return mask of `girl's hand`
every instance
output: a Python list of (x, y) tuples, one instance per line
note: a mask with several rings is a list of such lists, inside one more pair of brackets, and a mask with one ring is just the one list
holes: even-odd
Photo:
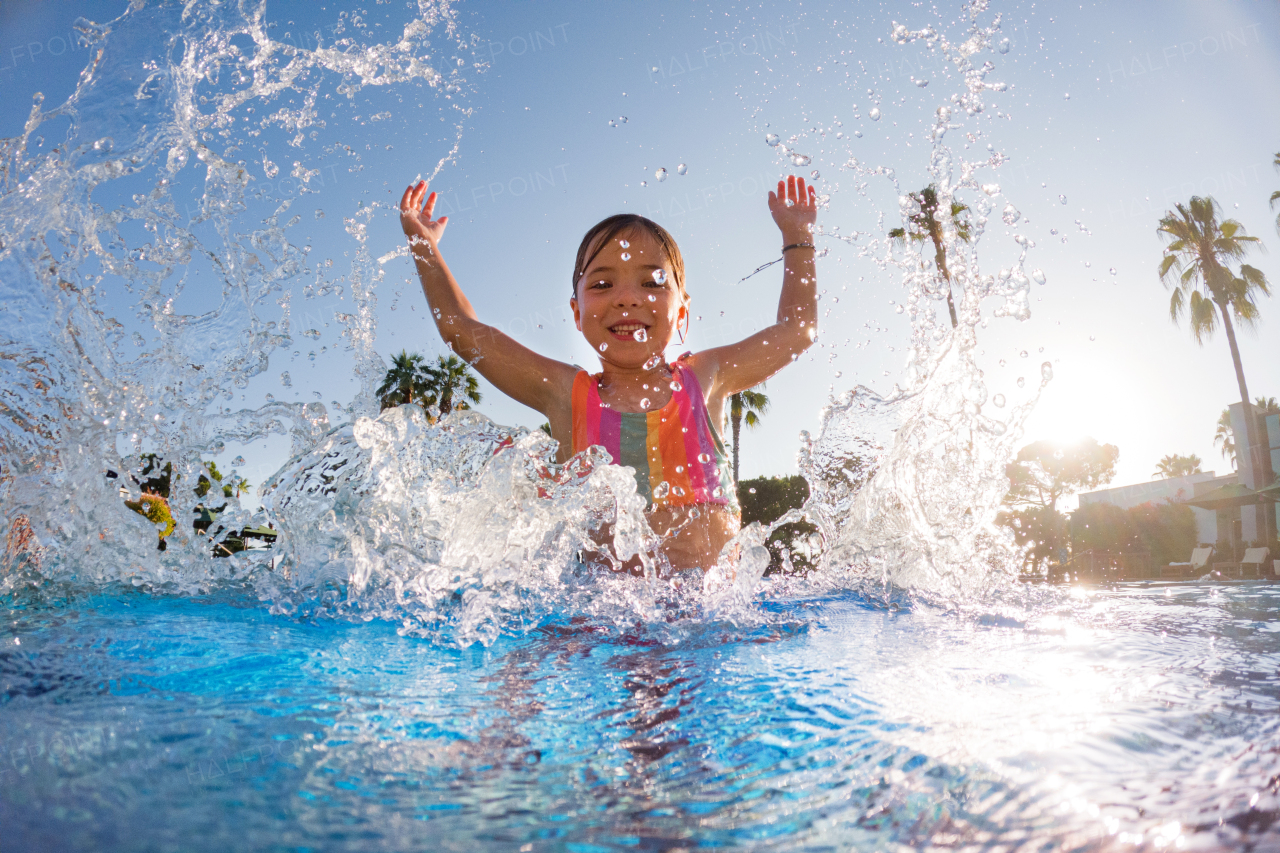
[(771, 191), (768, 197), (768, 204), (773, 219), (782, 232), (784, 243), (803, 242), (812, 242), (812, 227), (816, 221), (817, 212), (816, 203), (816, 192), (812, 186), (806, 186), (804, 179), (794, 176), (788, 176), (785, 182), (780, 179), (776, 193)]
[(421, 181), (415, 186), (410, 184), (402, 197), (399, 208), (402, 228), (412, 244), (416, 242), (415, 237), (426, 242), (434, 250), (442, 236), (449, 217), (443, 216), (436, 220), (431, 219), (438, 194), (432, 192), (423, 199), (427, 189), (426, 181)]

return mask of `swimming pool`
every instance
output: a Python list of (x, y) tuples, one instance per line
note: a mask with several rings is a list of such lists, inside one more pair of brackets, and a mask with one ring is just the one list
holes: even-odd
[(461, 650), (398, 635), (388, 622), (305, 621), (266, 613), (257, 600), (232, 593), (183, 600), (122, 589), (38, 604), (15, 602), (0, 636), (3, 693), (0, 816), (9, 850), (661, 850), (710, 848), (812, 850), (1275, 849), (1280, 780), (1280, 636), (1272, 620), (1280, 595), (1267, 584), (1151, 584), (1092, 589), (1022, 587), (984, 605), (950, 610), (900, 596), (889, 603), (870, 588), (801, 599), (775, 589), (756, 627), (690, 619), (620, 630), (551, 614), (523, 635)]

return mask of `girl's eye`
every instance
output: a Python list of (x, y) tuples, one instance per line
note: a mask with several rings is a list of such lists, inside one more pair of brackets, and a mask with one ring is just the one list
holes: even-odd
[(606, 288), (611, 286), (610, 282), (606, 280), (602, 280), (594, 282), (590, 285), (592, 289), (597, 289)]

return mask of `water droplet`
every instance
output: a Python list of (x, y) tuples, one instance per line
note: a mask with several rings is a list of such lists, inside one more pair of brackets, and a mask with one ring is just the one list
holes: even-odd
[(754, 487), (750, 487), (747, 491), (751, 494), (756, 494), (758, 490)]
[(662, 269), (653, 270), (652, 277), (655, 282), (660, 285), (665, 285), (667, 278), (667, 272)]
[(603, 353), (603, 352), (607, 351), (608, 347), (608, 342), (599, 344), (599, 351)]
[(314, 362), (317, 356), (316, 351), (310, 351), (308, 354), (308, 359)]
[(653, 494), (656, 500), (661, 500), (667, 497), (670, 491), (670, 485), (664, 480), (659, 483), (653, 490)]
[(895, 308), (895, 313), (900, 314), (904, 313), (904, 306), (902, 305), (897, 305)]
[(993, 196), (999, 194), (1001, 190), (1000, 185), (995, 183), (988, 183), (981, 185), (981, 188), (984, 193), (989, 196)]
[(683, 497), (686, 493), (684, 489), (679, 486), (675, 486), (672, 491), (677, 497)]
[(135, 346), (141, 347), (145, 346), (145, 339), (139, 332), (133, 332), (131, 339)]
[(1004, 395), (996, 393), (992, 398), (992, 402), (995, 407), (999, 408), (1003, 408), (1005, 404), (1005, 399)]
[(1025, 387), (1025, 378), (1021, 376), (1017, 378), (1016, 383), (1019, 388)]
[(325, 212), (321, 209), (316, 209), (313, 217), (317, 220), (323, 219), (325, 216)]
[(779, 144), (780, 138), (777, 134), (773, 133), (768, 133), (765, 138), (766, 143), (770, 146), (776, 146)]
[(1060, 194), (1058, 198), (1059, 198), (1060, 203), (1064, 205), (1068, 202), (1067, 198), (1064, 194)]
[(1002, 212), (1001, 218), (1006, 225), (1013, 226), (1021, 217), (1020, 213), (1011, 203), (1007, 203)]
[(320, 336), (320, 332), (313, 328), (306, 330), (302, 332), (303, 336), (314, 339), (318, 339)]
[(684, 471), (684, 466), (678, 465), (677, 465), (675, 469), (676, 474), (677, 473), (683, 473)]
[(712, 492), (712, 497), (718, 498), (723, 495), (723, 490), (720, 486), (716, 486)]
[(647, 181), (642, 180), (641, 182), (640, 180), (640, 186), (643, 187), (647, 187)]
[(640, 342), (646, 342), (648, 338), (646, 329), (640, 328), (635, 331), (632, 336), (635, 341)]
[(819, 170), (814, 169), (811, 173), (811, 178), (815, 180), (820, 179), (820, 174)]
[(1117, 274), (1117, 272), (1116, 268), (1112, 267), (1110, 268), (1109, 269), (1109, 274), (1113, 276)]
[(1009, 51), (1011, 46), (1009, 38), (1004, 38), (999, 42), (998, 47), (998, 51), (1002, 54), (1007, 54)]
[(660, 167), (655, 173), (655, 177), (660, 183), (666, 180), (668, 174), (666, 169)]
[(872, 108), (868, 113), (868, 117), (873, 121), (879, 121), (881, 117), (881, 112), (879, 108)]
[(621, 123), (626, 123), (629, 121), (627, 117), (622, 115), (619, 119), (620, 124)]
[(860, 139), (863, 135), (861, 131), (859, 130), (855, 130), (854, 132), (854, 136)]
[(1028, 358), (1028, 353), (1025, 349), (1020, 352), (1020, 357), (1024, 358)]
[(710, 454), (704, 453), (699, 454), (697, 458), (699, 463), (703, 464), (707, 464), (711, 462), (711, 458)]
[(1037, 284), (1044, 285), (1047, 280), (1046, 276), (1042, 269), (1037, 268), (1032, 271), (1031, 277)]
[(811, 163), (811, 158), (806, 155), (798, 153), (793, 153), (791, 157), (793, 165), (800, 167), (808, 165)]
[(608, 122), (608, 126), (612, 127), (616, 127), (617, 125), (616, 121), (614, 119), (610, 119)]
[(1041, 368), (1041, 375), (1043, 380), (1047, 382), (1053, 378), (1053, 370), (1050, 362), (1047, 361), (1042, 363)]
[(646, 410), (650, 407), (650, 400), (647, 398), (642, 398), (639, 403), (641, 409)]
[(238, 456), (233, 459), (231, 464), (234, 466), (242, 466), (245, 464), (245, 460), (243, 456)]
[(655, 302), (657, 297), (653, 294), (649, 294), (647, 298), (651, 302)]
[(687, 174), (687, 164), (682, 163), (677, 166), (677, 172), (679, 175), (683, 175)]
[(1069, 100), (1071, 97), (1070, 93), (1064, 93), (1064, 100)]
[(915, 81), (915, 85), (922, 88), (927, 87), (929, 83), (929, 79), (920, 79)]
[(626, 249), (630, 247), (629, 241), (625, 239), (622, 239), (618, 242), (622, 249)]
[(672, 391), (677, 392), (681, 391), (683, 387), (679, 381), (673, 381), (669, 384)]
[(292, 384), (290, 375), (288, 371), (281, 372), (280, 379), (281, 384), (285, 387), (291, 387)]
[(659, 355), (654, 355), (644, 363), (644, 370), (651, 370), (658, 366), (662, 361), (662, 357)]
[(624, 262), (630, 260), (631, 256), (629, 252), (621, 252), (621, 258)]
[(273, 394), (267, 393), (264, 398), (268, 403), (275, 402), (275, 398)]
[(1095, 337), (1096, 336), (1090, 335), (1089, 338), (1090, 341), (1093, 342), (1096, 340)]

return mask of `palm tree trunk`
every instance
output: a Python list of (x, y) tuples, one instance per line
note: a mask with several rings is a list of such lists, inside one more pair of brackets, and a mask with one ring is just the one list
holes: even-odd
[(941, 242), (935, 239), (935, 263), (947, 284), (947, 304), (953, 329), (958, 327), (958, 318), (951, 290), (951, 281), (946, 261), (945, 248)]
[[(1259, 452), (1260, 448), (1256, 441), (1257, 426), (1248, 392), (1235, 333), (1227, 304), (1219, 302), (1219, 306), (1229, 344), (1243, 408), (1243, 417), (1245, 429), (1245, 449), (1248, 464), (1252, 470), (1255, 488), (1262, 488), (1269, 484), (1270, 479), (1266, 474)], [(1256, 515), (1256, 529), (1259, 537), (1264, 541), (1270, 538), (1273, 532), (1269, 520), (1271, 514), (1263, 504), (1256, 504), (1254, 508)], [(1236, 453), (1238, 462), (1240, 457), (1240, 447), (1237, 441)]]
[(733, 453), (733, 479), (735, 488), (739, 481), (739, 439), (741, 424), (741, 414), (731, 414), (732, 443)]

